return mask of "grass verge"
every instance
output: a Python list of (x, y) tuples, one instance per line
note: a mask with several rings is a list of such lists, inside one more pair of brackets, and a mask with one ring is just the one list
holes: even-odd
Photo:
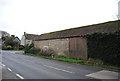
[(94, 63), (92, 62), (94, 61), (86, 60), (80, 60), (68, 58), (62, 57), (54, 58), (46, 56), (42, 56), (37, 54), (26, 53), (23, 55), (28, 55), (37, 57), (44, 58), (52, 60), (61, 61), (72, 63), (75, 63), (89, 66), (93, 66), (105, 68), (117, 70), (120, 70), (120, 67), (108, 65), (98, 64), (96, 63), (98, 62)]

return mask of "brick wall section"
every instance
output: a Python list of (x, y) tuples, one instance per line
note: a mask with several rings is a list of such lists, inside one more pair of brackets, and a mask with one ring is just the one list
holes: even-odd
[(34, 41), (34, 45), (36, 48), (40, 48), (44, 50), (49, 49), (51, 49), (55, 51), (56, 55), (54, 56), (69, 56), (69, 39), (67, 38), (65, 39), (60, 39), (46, 40), (38, 41)]

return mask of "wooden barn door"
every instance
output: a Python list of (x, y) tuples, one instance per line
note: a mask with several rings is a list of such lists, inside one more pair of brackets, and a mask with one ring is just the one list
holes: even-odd
[(69, 41), (69, 48), (70, 56), (71, 58), (82, 59), (87, 59), (87, 43), (86, 39), (82, 38), (78, 37), (80, 38), (70, 38)]

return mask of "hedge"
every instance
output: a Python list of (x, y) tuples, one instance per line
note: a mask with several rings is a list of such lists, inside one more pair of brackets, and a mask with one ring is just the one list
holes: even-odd
[(102, 60), (105, 64), (117, 65), (120, 66), (120, 60), (119, 62), (120, 56), (120, 31), (116, 31), (118, 32), (110, 33), (96, 32), (91, 34), (87, 34), (86, 36), (87, 38), (88, 52), (88, 56), (89, 58), (98, 59)]

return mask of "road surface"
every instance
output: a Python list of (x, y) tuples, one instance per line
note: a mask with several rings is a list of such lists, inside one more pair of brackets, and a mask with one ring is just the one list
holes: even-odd
[[(50, 60), (42, 58), (38, 58), (36, 57), (30, 56), (19, 54), (17, 54), (13, 51), (2, 51), (2, 65), (4, 69), (3, 73), (2, 76), (3, 74), (3, 79), (6, 79), (5, 74), (5, 68), (10, 72), (13, 74), (7, 76), (11, 77), (11, 75), (13, 75), (12, 77), (16, 79), (18, 78), (19, 79), (118, 79), (118, 72), (117, 72), (102, 68), (90, 66), (86, 66), (77, 64), (62, 62)], [(15, 77), (16, 76), (18, 77)]]

